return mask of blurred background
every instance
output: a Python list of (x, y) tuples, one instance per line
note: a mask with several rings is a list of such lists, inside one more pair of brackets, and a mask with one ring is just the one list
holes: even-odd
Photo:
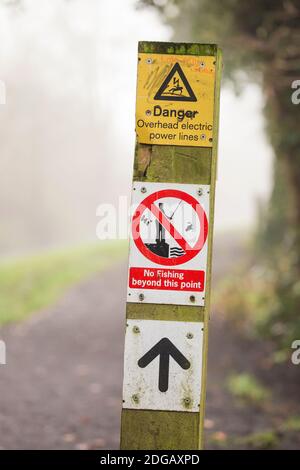
[[(299, 396), (300, 368), (291, 362), (292, 342), (300, 338), (300, 204), (299, 107), (292, 102), (293, 82), (300, 79), (300, 6), (298, 0), (225, 0), (221, 2), (212, 0), (0, 0), (0, 162), (1, 166), (0, 187), (0, 339), (6, 340), (7, 366), (0, 366), (0, 381), (5, 393), (0, 401), (1, 433), (0, 445), (4, 448), (118, 448), (127, 247), (126, 234), (113, 241), (98, 241), (96, 235), (97, 207), (102, 204), (119, 205), (119, 197), (130, 196), (135, 137), (134, 126), (137, 44), (138, 40), (217, 42), (224, 52), (224, 75), (222, 88), (217, 195), (216, 201), (213, 308), (209, 364), (206, 444), (207, 448), (300, 448), (300, 421)], [(110, 371), (106, 372), (105, 356), (111, 359)]]

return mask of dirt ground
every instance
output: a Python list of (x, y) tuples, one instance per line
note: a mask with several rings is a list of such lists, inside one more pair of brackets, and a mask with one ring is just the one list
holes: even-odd
[[(1, 434), (0, 445), (2, 449), (113, 449), (119, 446), (124, 317), (125, 311), (126, 264), (119, 265), (84, 282), (68, 291), (56, 305), (35, 315), (23, 323), (4, 327), (0, 331), (0, 338), (6, 341), (7, 351), (7, 365), (0, 367), (0, 420)], [(299, 396), (300, 366), (286, 365), (271, 367), (269, 359), (272, 346), (264, 342), (246, 339), (232, 330), (223, 318), (213, 310), (211, 317), (209, 354), (206, 426), (206, 448), (300, 448), (300, 431), (282, 429), (282, 424), (289, 418), (300, 414)], [(231, 372), (245, 372), (253, 374), (272, 391), (268, 402), (254, 405), (237, 401), (226, 389), (226, 379)], [(221, 242), (217, 241), (215, 253), (215, 285), (222, 279), (234, 261), (243, 255), (243, 247), (229, 239), (223, 238)]]

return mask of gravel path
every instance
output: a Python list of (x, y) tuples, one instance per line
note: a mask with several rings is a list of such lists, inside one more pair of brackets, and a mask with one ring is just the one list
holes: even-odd
[(123, 332), (125, 313), (125, 265), (97, 276), (70, 290), (56, 306), (38, 314), (22, 324), (5, 327), (0, 330), (0, 337), (6, 341), (7, 353), (7, 366), (0, 366), (0, 423), (1, 431), (0, 446), (5, 449), (22, 449), (117, 448), (119, 444), (119, 431), (121, 384), (123, 352)]

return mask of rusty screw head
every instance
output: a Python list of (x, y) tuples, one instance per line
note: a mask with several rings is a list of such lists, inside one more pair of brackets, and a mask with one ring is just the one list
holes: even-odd
[(142, 294), (139, 294), (139, 300), (142, 301), (144, 300), (144, 294), (140, 293)]
[(190, 302), (194, 303), (196, 300), (195, 296), (193, 295), (192, 294), (189, 298)]
[(137, 334), (141, 332), (140, 331), (139, 327), (135, 325), (133, 328), (133, 332)]

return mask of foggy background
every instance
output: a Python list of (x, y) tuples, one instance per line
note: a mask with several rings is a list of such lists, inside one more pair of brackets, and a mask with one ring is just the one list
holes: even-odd
[[(155, 11), (136, 10), (134, 0), (71, 0), (26, 0), (9, 8), (0, 4), (0, 79), (6, 86), (6, 104), (0, 105), (1, 173), (0, 196), (0, 256), (19, 254), (96, 239), (96, 207), (102, 203), (117, 203), (119, 195), (130, 195), (135, 136), (134, 129), (137, 46), (139, 40), (170, 40), (171, 29), (163, 25)], [(264, 123), (261, 111), (263, 101), (259, 86), (247, 84), (239, 97), (228, 85), (223, 86), (221, 97), (220, 143), (215, 226), (216, 232), (248, 228), (253, 224), (258, 198), (266, 199), (270, 191), (272, 154), (264, 135)]]

